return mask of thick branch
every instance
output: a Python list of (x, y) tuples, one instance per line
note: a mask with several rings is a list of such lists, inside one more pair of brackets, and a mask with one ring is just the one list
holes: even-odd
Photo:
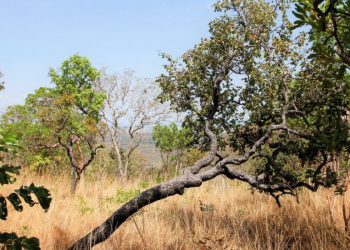
[[(116, 211), (103, 223), (71, 246), (71, 250), (90, 249), (95, 245), (104, 241), (131, 216), (143, 207), (162, 199), (177, 194), (183, 194), (185, 188), (196, 187), (200, 186), (203, 182), (207, 181), (219, 175), (224, 174), (231, 179), (235, 179), (246, 182), (252, 186), (270, 193), (278, 200), (278, 196), (274, 195), (277, 192), (293, 194), (292, 189), (299, 186), (304, 186), (305, 183), (299, 183), (292, 187), (286, 183), (274, 184), (266, 184), (262, 182), (264, 178), (261, 176), (253, 176), (242, 171), (227, 167), (227, 165), (232, 164), (238, 165), (243, 163), (249, 159), (262, 145), (266, 143), (274, 130), (280, 130), (291, 131), (284, 125), (271, 125), (268, 129), (264, 136), (260, 138), (244, 156), (235, 159), (223, 158), (217, 151), (217, 140), (216, 136), (210, 129), (208, 120), (207, 120), (205, 131), (211, 142), (211, 146), (209, 154), (201, 160), (197, 161), (195, 165), (189, 168), (184, 175), (152, 188), (145, 191), (125, 204)], [(201, 169), (212, 163), (217, 154), (219, 159), (214, 166), (208, 170), (200, 172)]]
[(206, 157), (199, 160), (195, 163), (195, 165), (190, 168), (191, 173), (194, 174), (198, 173), (201, 169), (209, 165), (215, 158), (217, 151), (217, 138), (215, 134), (211, 131), (209, 122), (207, 120), (205, 123), (205, 134), (209, 137), (210, 141), (210, 150), (207, 156)]
[(286, 190), (292, 190), (292, 187), (284, 183), (268, 184), (266, 184), (260, 181), (260, 177), (259, 179), (258, 176), (254, 176), (240, 170), (235, 169), (231, 167), (225, 167), (225, 173), (224, 173), (228, 178), (232, 179), (236, 179), (247, 183), (253, 187), (268, 192), (276, 192), (280, 191), (282, 192)]
[(196, 187), (200, 186), (203, 182), (211, 179), (222, 173), (222, 169), (217, 168), (213, 168), (202, 173), (195, 175), (189, 173), (147, 190), (142, 193), (125, 204), (116, 211), (103, 223), (88, 234), (72, 245), (69, 249), (73, 250), (88, 249), (92, 248), (95, 245), (104, 241), (132, 215), (145, 206), (173, 195), (179, 194), (183, 194), (185, 188)]
[(96, 155), (98, 150), (103, 148), (103, 145), (98, 145), (98, 146), (94, 148), (88, 140), (87, 142), (89, 146), (90, 154), (89, 158), (85, 161), (82, 167), (81, 171), (82, 173), (89, 164), (90, 166), (90, 164), (94, 159)]

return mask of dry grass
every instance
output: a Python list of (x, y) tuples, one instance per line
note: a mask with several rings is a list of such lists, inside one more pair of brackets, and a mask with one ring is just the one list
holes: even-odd
[[(278, 208), (274, 201), (266, 195), (258, 193), (252, 194), (245, 186), (222, 179), (217, 179), (198, 188), (187, 190), (183, 196), (171, 197), (145, 208), (129, 220), (107, 241), (97, 246), (96, 249), (318, 249), (349, 249), (350, 238), (344, 233), (341, 209), (341, 197), (334, 197), (327, 191), (322, 191), (316, 194), (306, 192), (301, 195), (299, 204), (292, 198), (282, 198), (282, 208)], [(0, 221), (0, 229), (6, 231), (15, 231), (19, 234), (37, 236), (40, 240), (42, 249), (64, 249), (75, 240), (89, 231), (100, 223), (125, 200), (136, 193), (145, 183), (128, 183), (122, 188), (118, 183), (107, 180), (80, 183), (78, 192), (74, 198), (69, 193), (69, 181), (62, 177), (53, 178), (36, 177), (31, 179), (38, 184), (44, 185), (51, 189), (53, 196), (52, 206), (46, 214), (38, 207), (31, 209), (27, 208), (21, 213), (10, 211), (8, 221)], [(16, 187), (23, 183), (23, 180), (18, 180)]]

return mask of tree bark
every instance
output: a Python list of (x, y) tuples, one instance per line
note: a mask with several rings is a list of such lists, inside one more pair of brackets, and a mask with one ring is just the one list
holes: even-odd
[(132, 215), (145, 206), (168, 197), (178, 194), (182, 195), (185, 188), (193, 187), (197, 187), (201, 185), (203, 181), (209, 180), (222, 173), (224, 169), (215, 168), (198, 175), (195, 175), (190, 173), (149, 189), (145, 191), (125, 204), (115, 212), (100, 226), (96, 228), (88, 234), (72, 245), (69, 249), (76, 250), (91, 249), (95, 245), (104, 241)]
[(70, 192), (73, 196), (75, 193), (80, 179), (76, 172), (75, 168), (72, 166), (71, 165), (70, 180), (71, 178), (70, 188)]
[[(204, 182), (214, 178), (219, 175), (224, 175), (233, 180), (235, 179), (244, 182), (257, 189), (269, 193), (275, 198), (277, 203), (279, 204), (278, 198), (283, 194), (288, 194), (295, 195), (292, 190), (299, 187), (307, 188), (315, 192), (320, 184), (315, 182), (313, 187), (303, 182), (290, 183), (286, 182), (278, 183), (266, 183), (261, 175), (255, 176), (229, 166), (230, 165), (240, 165), (248, 161), (271, 136), (273, 131), (280, 130), (298, 135), (296, 131), (290, 130), (285, 124), (272, 125), (268, 128), (265, 134), (258, 140), (254, 144), (243, 156), (235, 158), (222, 157), (217, 151), (217, 140), (216, 135), (209, 129), (209, 122), (206, 122), (206, 126), (205, 133), (211, 140), (210, 150), (207, 156), (199, 160), (192, 166), (186, 169), (185, 174), (169, 181), (149, 189), (132, 199), (117, 210), (104, 222), (99, 226), (73, 244), (69, 249), (74, 250), (90, 249), (94, 246), (104, 241), (132, 215), (145, 206), (173, 195), (179, 194), (182, 195), (185, 189), (199, 186)], [(220, 159), (207, 170), (201, 171), (206, 167), (213, 163), (216, 157)], [(324, 166), (327, 161), (325, 161), (319, 166)]]
[(196, 162), (194, 166), (190, 167), (188, 171), (183, 175), (167, 182), (146, 190), (136, 197), (132, 199), (116, 211), (100, 226), (95, 229), (72, 245), (69, 249), (79, 250), (82, 249), (90, 249), (95, 245), (104, 241), (123, 223), (132, 215), (143, 207), (162, 199), (177, 194), (183, 195), (185, 188), (200, 186), (203, 182), (211, 179), (224, 172), (225, 170), (220, 163), (206, 171), (201, 173), (199, 171), (213, 162), (215, 158), (217, 147), (217, 139), (215, 134), (210, 131), (209, 122), (206, 122), (205, 131), (206, 135), (210, 138), (211, 144), (211, 152), (204, 158)]

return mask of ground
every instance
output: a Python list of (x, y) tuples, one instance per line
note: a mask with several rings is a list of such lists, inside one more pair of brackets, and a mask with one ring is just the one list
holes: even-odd
[[(316, 249), (350, 249), (350, 234), (345, 233), (342, 209), (342, 197), (333, 195), (330, 191), (322, 190), (318, 193), (301, 192), (299, 203), (293, 197), (282, 198), (282, 208), (278, 208), (273, 199), (265, 194), (253, 193), (244, 185), (220, 178), (197, 188), (187, 190), (183, 196), (175, 196), (151, 205), (143, 209), (130, 219), (107, 241), (99, 245), (94, 249)], [(19, 179), (14, 188), (24, 183), (23, 179), (32, 181), (38, 184), (44, 185), (52, 191), (53, 199), (52, 206), (46, 214), (39, 208), (26, 208), (21, 214), (11, 210), (7, 221), (0, 221), (0, 228), (5, 231), (15, 231), (19, 234), (31, 236), (37, 236), (40, 240), (42, 249), (64, 249), (74, 241), (88, 232), (105, 220), (108, 216), (124, 202), (153, 183), (146, 181), (132, 181), (122, 186), (118, 181), (105, 178), (96, 181), (86, 180), (79, 185), (77, 194), (73, 197), (69, 193), (69, 182), (67, 177), (46, 177), (28, 176)], [(350, 202), (350, 195), (346, 193), (346, 199)], [(4, 192), (12, 189), (9, 185)]]

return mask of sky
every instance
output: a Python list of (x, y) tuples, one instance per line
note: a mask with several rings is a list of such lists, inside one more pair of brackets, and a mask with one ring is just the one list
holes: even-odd
[(106, 67), (109, 73), (119, 73), (127, 69), (133, 69), (140, 77), (155, 77), (161, 73), (164, 62), (158, 54), (162, 52), (168, 53), (174, 56), (180, 56), (187, 50), (193, 47), (203, 37), (208, 36), (208, 23), (216, 16), (212, 7), (214, 0), (71, 0), (0, 0), (0, 72), (4, 74), (5, 90), (0, 93), (0, 112), (5, 112), (7, 105), (22, 104), (27, 95), (42, 86), (48, 87), (53, 86), (47, 74), (50, 68), (58, 68), (64, 60), (74, 54), (78, 53), (83, 56), (87, 56), (95, 67), (100, 68)]

